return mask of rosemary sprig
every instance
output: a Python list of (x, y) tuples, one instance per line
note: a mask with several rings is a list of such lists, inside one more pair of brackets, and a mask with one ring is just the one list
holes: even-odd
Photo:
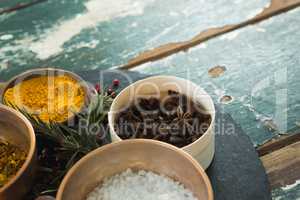
[[(52, 122), (48, 123), (44, 122), (35, 115), (30, 115), (24, 108), (19, 108), (13, 104), (6, 102), (5, 103), (22, 113), (33, 125), (37, 137), (39, 164), (41, 169), (48, 169), (46, 174), (44, 170), (40, 170), (33, 191), (33, 196), (35, 197), (41, 194), (50, 194), (54, 195), (62, 179), (68, 170), (82, 157), (93, 150), (103, 145), (111, 142), (110, 136), (107, 130), (107, 116), (112, 100), (110, 96), (103, 94), (99, 94), (94, 97), (85, 111), (81, 113), (75, 114), (78, 122), (75, 126), (70, 127), (65, 124)], [(34, 197), (31, 196), (30, 199)]]

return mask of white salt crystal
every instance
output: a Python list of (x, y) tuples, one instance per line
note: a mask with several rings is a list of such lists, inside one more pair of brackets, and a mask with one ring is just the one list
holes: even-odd
[(109, 178), (105, 179), (103, 183), (97, 187), (88, 195), (86, 200), (151, 200), (198, 200), (193, 194), (192, 192), (185, 188), (182, 184), (171, 179), (165, 176), (156, 174), (155, 173), (141, 170), (137, 172), (133, 172), (130, 168), (120, 174), (118, 174)]

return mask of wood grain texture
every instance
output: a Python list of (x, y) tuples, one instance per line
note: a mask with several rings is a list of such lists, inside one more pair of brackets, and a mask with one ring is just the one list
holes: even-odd
[(266, 8), (260, 13), (254, 17), (250, 19), (240, 23), (239, 24), (227, 25), (223, 27), (215, 28), (211, 28), (202, 32), (190, 40), (174, 43), (170, 43), (153, 49), (142, 53), (136, 57), (132, 59), (126, 64), (120, 67), (120, 69), (129, 69), (141, 64), (148, 62), (157, 60), (175, 53), (182, 51), (186, 51), (190, 48), (200, 44), (201, 43), (215, 37), (244, 27), (249, 25), (254, 24), (269, 18), (300, 6), (300, 0), (271, 0), (270, 6)]
[(266, 170), (269, 180), (272, 189), (273, 189), (286, 186), (286, 185), (290, 185), (294, 183), (298, 180), (300, 179), (300, 141), (295, 143), (294, 143), (278, 150), (268, 154), (261, 157), (262, 162)]
[(262, 145), (257, 148), (257, 151), (260, 157), (261, 157), (267, 154), (275, 151), (287, 146), (296, 142), (300, 141), (300, 133), (292, 135), (285, 135), (281, 136), (278, 138), (274, 138), (271, 140)]

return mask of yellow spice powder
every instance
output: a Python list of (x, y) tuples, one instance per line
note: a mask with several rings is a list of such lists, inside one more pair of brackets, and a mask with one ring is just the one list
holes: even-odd
[(11, 144), (6, 141), (4, 141), (0, 139), (0, 188), (3, 186), (15, 175), (25, 162), (27, 154), (26, 152)]
[(78, 82), (78, 81), (69, 76), (63, 75), (58, 75), (56, 76), (42, 76), (23, 81), (19, 83), (5, 92), (4, 97), (5, 101), (11, 103), (19, 108), (24, 109), (30, 114), (34, 115), (38, 117), (44, 122), (64, 122), (70, 117), (74, 115), (74, 113), (79, 112), (83, 105), (85, 96), (84, 91), (82, 87)]

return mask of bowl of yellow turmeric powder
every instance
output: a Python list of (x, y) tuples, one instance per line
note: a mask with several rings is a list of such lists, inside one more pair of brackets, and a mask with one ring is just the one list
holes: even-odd
[(13, 109), (6, 106), (0, 104), (0, 200), (21, 200), (31, 188), (33, 182), (34, 176), (36, 169), (36, 162), (37, 158), (36, 153), (36, 140), (34, 130), (28, 119), (20, 113)]
[(1, 102), (9, 106), (20, 109), (46, 123), (60, 123), (71, 122), (75, 119), (76, 113), (80, 113), (89, 103), (93, 93), (87, 83), (79, 76), (71, 72), (55, 68), (41, 68), (39, 69), (29, 70), (11, 79), (5, 86), (1, 96)]

